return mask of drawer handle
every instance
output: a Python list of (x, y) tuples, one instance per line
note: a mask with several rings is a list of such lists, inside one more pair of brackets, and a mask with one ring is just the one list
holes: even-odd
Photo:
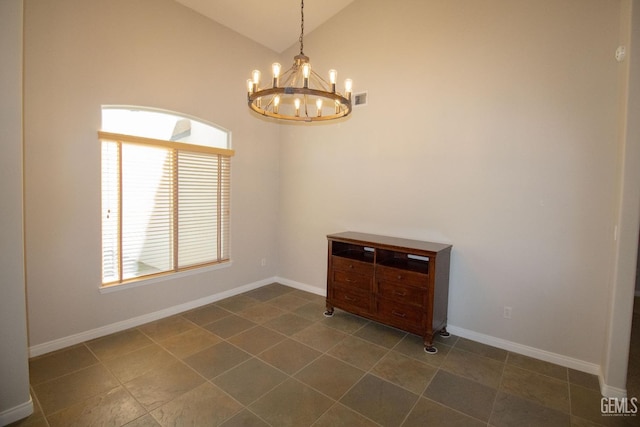
[(398, 317), (405, 318), (406, 316), (406, 314), (404, 313), (398, 312), (394, 310), (392, 310), (392, 314)]
[(399, 280), (401, 280), (403, 278), (402, 275), (398, 275), (397, 278)]
[(398, 291), (393, 291), (393, 294), (399, 296), (403, 297), (407, 295), (405, 291), (400, 292)]
[(348, 278), (346, 278), (345, 281), (349, 283), (351, 283), (356, 282), (356, 280)]
[(355, 298), (353, 298), (347, 295), (345, 295), (344, 298), (345, 300), (354, 302), (358, 300)]
[(351, 263), (349, 266), (350, 269), (353, 269), (354, 267)]

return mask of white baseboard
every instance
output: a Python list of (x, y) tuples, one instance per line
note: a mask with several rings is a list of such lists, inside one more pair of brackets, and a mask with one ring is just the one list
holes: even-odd
[(515, 353), (523, 355), (580, 371), (596, 375), (600, 375), (600, 366), (596, 364), (558, 354), (491, 336), (462, 328), (449, 324), (446, 331), (458, 336)]
[(114, 333), (167, 317), (205, 305), (239, 294), (270, 284), (277, 281), (276, 277), (272, 277), (235, 288), (192, 301), (140, 316), (79, 333), (33, 346), (29, 347), (29, 356), (34, 357), (67, 347)]
[(320, 288), (302, 283), (298, 282), (288, 279), (280, 277), (275, 277), (273, 280), (284, 285), (315, 294), (321, 296), (326, 297), (326, 288)]
[(29, 416), (34, 412), (33, 400), (30, 395), (28, 401), (14, 407), (5, 410), (0, 413), (0, 426), (5, 426)]

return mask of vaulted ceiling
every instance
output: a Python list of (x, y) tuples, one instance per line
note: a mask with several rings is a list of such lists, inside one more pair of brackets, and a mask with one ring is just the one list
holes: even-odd
[[(301, 17), (299, 0), (174, 0), (219, 23), (279, 53), (290, 47), (298, 41), (300, 34)], [(350, 4), (354, 0), (308, 0), (304, 5), (304, 34), (309, 33)]]

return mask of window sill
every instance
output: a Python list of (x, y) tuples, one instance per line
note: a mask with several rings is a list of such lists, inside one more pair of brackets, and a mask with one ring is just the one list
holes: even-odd
[(230, 267), (233, 263), (233, 261), (227, 261), (229, 262), (220, 263), (208, 266), (186, 270), (174, 273), (169, 273), (148, 278), (144, 278), (120, 284), (116, 284), (104, 286), (100, 286), (99, 291), (101, 294), (105, 294), (144, 286), (165, 281), (178, 279), (184, 277)]

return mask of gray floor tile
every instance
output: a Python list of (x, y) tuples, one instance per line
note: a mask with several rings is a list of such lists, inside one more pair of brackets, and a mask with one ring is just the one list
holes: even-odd
[(287, 379), (287, 376), (279, 370), (255, 358), (252, 358), (218, 376), (212, 381), (234, 398), (244, 405), (248, 405)]
[(472, 418), (436, 402), (423, 397), (421, 397), (401, 427), (423, 427), (427, 425), (431, 427), (482, 427), (487, 425), (482, 421)]
[(424, 397), (428, 398), (479, 420), (487, 422), (491, 414), (491, 411), (497, 390), (487, 386), (468, 379), (450, 373), (446, 371), (440, 370), (436, 374), (424, 393)]
[(372, 420), (384, 426), (399, 426), (413, 407), (417, 400), (418, 396), (404, 389), (372, 375), (366, 375), (344, 396), (340, 400), (341, 403)]
[(278, 317), (286, 313), (286, 311), (279, 308), (273, 305), (266, 303), (259, 303), (251, 306), (238, 312), (237, 314), (253, 322), (258, 324), (262, 324)]
[(422, 337), (408, 333), (394, 348), (394, 350), (420, 361), (424, 362), (436, 367), (440, 367), (446, 359), (452, 347), (448, 345), (440, 343), (434, 344), (438, 351), (438, 352), (434, 354), (426, 353), (424, 350), (423, 341)]
[(295, 378), (334, 399), (338, 399), (344, 395), (352, 386), (362, 378), (365, 372), (328, 355), (323, 355), (308, 365), (295, 375)]
[(348, 335), (335, 329), (324, 326), (320, 324), (314, 324), (298, 332), (292, 336), (292, 338), (305, 344), (319, 351), (324, 352), (328, 350), (347, 337)]
[(441, 368), (457, 375), (462, 376), (496, 389), (499, 387), (502, 374), (505, 364), (492, 359), (475, 354), (460, 350), (454, 347), (449, 353)]
[(293, 288), (276, 283), (273, 283), (245, 293), (244, 295), (248, 297), (253, 298), (260, 301), (267, 301), (279, 296), (290, 293), (295, 291)]
[(530, 371), (507, 365), (505, 368), (504, 373), (500, 387), (500, 390), (526, 399), (538, 404), (566, 413), (570, 413), (569, 386), (568, 382), (560, 380)]
[(293, 311), (296, 314), (300, 316), (310, 320), (314, 322), (323, 321), (325, 318), (324, 313), (325, 309), (326, 311), (324, 303), (308, 302), (308, 303), (300, 307)]
[(160, 341), (181, 333), (197, 328), (193, 323), (180, 316), (173, 316), (140, 326), (138, 329), (153, 340)]
[(122, 383), (127, 382), (153, 369), (157, 369), (175, 362), (176, 358), (156, 343), (138, 350), (115, 358), (109, 359), (103, 362), (104, 364)]
[(331, 355), (339, 359), (364, 370), (370, 370), (388, 351), (387, 349), (353, 336), (348, 336), (329, 350), (327, 354)]
[(571, 420), (569, 414), (536, 404), (528, 400), (503, 392), (499, 392), (495, 404), (489, 423), (493, 426), (498, 427), (520, 427), (524, 426), (533, 427), (571, 427)]
[(204, 382), (204, 378), (180, 362), (176, 362), (161, 368), (152, 370), (124, 384), (133, 397), (149, 411), (155, 409), (185, 393), (190, 391)]
[(148, 414), (126, 424), (125, 427), (158, 427), (160, 426), (154, 418), (149, 414)]
[(249, 354), (234, 346), (226, 342), (222, 342), (188, 357), (184, 360), (187, 364), (203, 376), (209, 379), (213, 378), (223, 373), (229, 369), (250, 358)]
[(391, 327), (375, 322), (370, 322), (358, 330), (354, 335), (380, 346), (388, 348), (392, 348), (405, 337), (407, 333)]
[(160, 345), (175, 356), (182, 359), (211, 346), (221, 341), (221, 338), (206, 330), (201, 328), (195, 328), (197, 329), (190, 330), (178, 335), (175, 335), (159, 342)]
[(99, 359), (104, 360), (123, 355), (154, 343), (149, 338), (137, 329), (130, 329), (125, 331), (120, 332), (101, 338), (90, 341), (85, 344)]
[(313, 427), (377, 427), (380, 425), (339, 403), (335, 403), (332, 407), (319, 418), (317, 422), (313, 424)]
[(264, 325), (285, 335), (290, 336), (313, 324), (312, 321), (292, 313), (286, 313), (278, 317), (264, 323)]
[(217, 426), (237, 413), (242, 409), (241, 405), (217, 387), (209, 383), (203, 383), (173, 400), (152, 411), (152, 415), (162, 426)]
[(332, 317), (326, 317), (321, 321), (323, 325), (334, 328), (346, 333), (351, 334), (355, 332), (371, 321), (363, 318), (343, 311), (336, 308)]
[(221, 427), (269, 427), (269, 424), (262, 420), (257, 416), (248, 410), (244, 409), (230, 419), (221, 424)]
[(419, 395), (423, 392), (435, 374), (438, 369), (427, 364), (406, 356), (399, 352), (391, 351), (371, 369), (372, 373), (384, 379), (407, 389), (410, 391)]
[(308, 300), (301, 298), (297, 296), (293, 293), (286, 293), (286, 294), (276, 297), (267, 301), (268, 304), (273, 305), (277, 307), (286, 311), (293, 311), (302, 306), (308, 304)]
[(507, 360), (507, 364), (515, 366), (549, 376), (565, 381), (568, 381), (568, 372), (567, 368), (548, 362), (522, 355), (513, 353), (509, 353)]
[(51, 427), (56, 427), (102, 425), (123, 425), (136, 419), (146, 414), (145, 410), (121, 385), (109, 391), (78, 403), (55, 413), (48, 418), (49, 423)]
[(267, 328), (261, 326), (257, 326), (236, 335), (227, 340), (240, 348), (250, 353), (255, 355), (260, 353), (266, 349), (273, 346), (286, 338), (286, 336)]
[(192, 310), (188, 312), (182, 314), (182, 318), (183, 317), (198, 325), (202, 326), (213, 322), (219, 320), (224, 317), (228, 316), (232, 313), (214, 304), (209, 304), (209, 305)]
[(258, 357), (264, 361), (291, 375), (295, 373), (310, 363), (323, 354), (301, 343), (290, 339), (286, 339), (261, 353)]
[(250, 410), (273, 426), (284, 427), (292, 427), (309, 426), (315, 422), (327, 409), (333, 405), (334, 401), (294, 379), (289, 379), (268, 393), (250, 406)]
[(236, 313), (258, 303), (259, 301), (253, 298), (241, 294), (219, 301), (214, 304), (224, 309), (231, 312)]
[(222, 338), (228, 338), (255, 326), (256, 324), (242, 317), (235, 315), (231, 315), (204, 326), (205, 329)]
[(465, 351), (496, 360), (500, 362), (505, 362), (508, 355), (507, 351), (463, 338), (459, 338), (455, 343), (454, 348)]
[(568, 369), (569, 377), (569, 382), (573, 384), (579, 385), (583, 387), (598, 391), (600, 390), (600, 386), (598, 378), (596, 375), (590, 374), (572, 369)]
[(37, 384), (90, 366), (98, 363), (97, 359), (85, 345), (80, 344), (75, 346), (64, 349), (31, 359), (29, 365), (30, 380), (31, 384)]
[(37, 395), (40, 404), (45, 415), (46, 416), (95, 396), (106, 392), (120, 386), (117, 380), (102, 364), (97, 364), (45, 382), (34, 385), (33, 389)]

